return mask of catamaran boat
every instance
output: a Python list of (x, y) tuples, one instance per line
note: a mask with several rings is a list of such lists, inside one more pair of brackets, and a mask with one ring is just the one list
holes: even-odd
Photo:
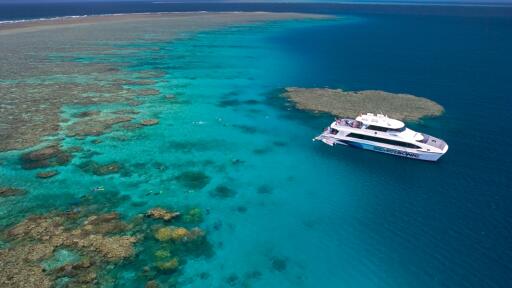
[(438, 138), (422, 133), (416, 132), (406, 127), (403, 122), (380, 114), (375, 115), (371, 113), (358, 116), (356, 119), (337, 119), (318, 136), (313, 140), (318, 140), (332, 146), (336, 144), (348, 145), (359, 148), (411, 158), (429, 161), (436, 161), (447, 152), (448, 146), (446, 142)]

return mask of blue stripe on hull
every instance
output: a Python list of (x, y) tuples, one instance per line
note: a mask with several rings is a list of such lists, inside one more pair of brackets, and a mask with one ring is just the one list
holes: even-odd
[(421, 159), (420, 154), (393, 149), (367, 144), (356, 142), (344, 140), (343, 142), (348, 145), (357, 148), (374, 151), (389, 154), (405, 157), (409, 158), (425, 160), (431, 160), (429, 159)]

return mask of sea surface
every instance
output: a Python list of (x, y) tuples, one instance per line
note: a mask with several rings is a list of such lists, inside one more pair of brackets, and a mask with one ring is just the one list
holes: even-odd
[[(127, 200), (116, 208), (126, 219), (155, 206), (174, 207), (201, 207), (206, 213), (203, 226), (213, 246), (213, 256), (190, 259), (183, 268), (179, 284), (186, 287), (512, 287), (512, 196), (510, 148), (512, 144), (511, 107), (512, 17), (454, 13), (450, 15), (407, 13), (401, 10), (396, 13), (340, 13), (335, 19), (316, 21), (287, 21), (256, 25), (240, 25), (196, 34), (162, 44), (149, 55), (118, 61), (129, 61), (131, 70), (164, 69), (166, 73), (157, 87), (163, 95), (177, 95), (177, 103), (157, 99), (137, 108), (146, 116), (160, 119), (160, 124), (123, 135), (103, 135), (99, 145), (66, 137), (64, 144), (98, 152), (94, 159), (100, 162), (117, 161), (134, 168), (131, 175), (92, 176), (76, 168), (81, 160), (75, 158), (70, 165), (58, 168), (61, 173), (57, 177), (42, 181), (34, 177), (34, 172), (22, 170), (18, 163), (19, 151), (1, 154), (0, 184), (27, 188), (32, 192), (20, 200), (0, 199), (0, 215), (7, 222), (19, 214), (71, 205), (97, 185), (117, 191)], [(294, 109), (278, 94), (287, 86), (340, 88), (351, 90), (373, 89), (408, 93), (432, 99), (445, 107), (445, 114), (437, 118), (408, 123), (410, 127), (444, 139), (451, 146), (448, 152), (438, 163), (429, 163), (344, 147), (332, 147), (311, 141), (333, 118), (328, 115), (320, 115)], [(141, 287), (145, 283), (136, 276), (153, 251), (151, 247), (141, 247), (135, 262), (113, 271), (117, 287)], [(188, 191), (175, 182), (175, 176), (184, 171), (202, 171), (212, 180), (200, 191)], [(81, 111), (84, 107), (67, 106), (62, 110), (63, 117)], [(61, 12), (46, 12), (31, 18), (63, 16)], [(157, 161), (170, 168), (162, 173), (152, 167)], [(77, 61), (102, 62), (90, 55)], [(119, 108), (102, 104), (96, 108), (106, 110)], [(229, 188), (219, 195), (218, 186)]]
[(13, 21), (70, 16), (98, 15), (103, 14), (139, 13), (162, 12), (195, 12), (199, 11), (210, 12), (236, 11), (257, 12), (263, 11), (282, 12), (293, 12), (339, 14), (343, 13), (407, 15), (444, 15), (451, 16), (458, 15), (478, 17), (512, 17), (512, 5), (506, 1), (483, 4), (474, 3), (467, 5), (458, 5), (446, 3), (437, 3), (433, 4), (423, 3), (422, 5), (401, 3), (397, 1), (393, 4), (384, 5), (367, 1), (367, 3), (331, 3), (327, 1), (323, 3), (275, 3), (264, 2), (256, 3), (219, 3), (215, 0), (204, 0), (202, 1), (129, 1), (125, 2), (119, 1), (110, 2), (106, 1), (96, 2), (73, 2), (55, 3), (51, 4), (34, 1), (27, 3), (20, 2), (0, 3), (0, 21)]

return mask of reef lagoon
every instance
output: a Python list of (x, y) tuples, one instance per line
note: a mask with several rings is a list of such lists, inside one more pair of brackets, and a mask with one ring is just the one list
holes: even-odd
[[(485, 15), (409, 15), (402, 10), (398, 15), (352, 14), (337, 15), (253, 13), (189, 13), (67, 19), (64, 23), (24, 24), (0, 30), (0, 126), (0, 240), (0, 282), (2, 287), (511, 287), (512, 265), (511, 182), (512, 162), (507, 149), (512, 145), (510, 117), (512, 82), (508, 81), (512, 58), (512, 19)], [(427, 163), (343, 147), (331, 147), (310, 141), (333, 119), (330, 115), (299, 110), (281, 96), (285, 87), (328, 88), (348, 91), (377, 90), (421, 96), (441, 104), (445, 112), (436, 118), (423, 118), (409, 126), (447, 140), (450, 150), (439, 163)]]

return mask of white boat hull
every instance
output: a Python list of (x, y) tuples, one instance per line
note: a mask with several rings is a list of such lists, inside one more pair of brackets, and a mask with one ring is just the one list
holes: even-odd
[(331, 146), (338, 144), (345, 145), (357, 148), (383, 153), (414, 159), (422, 160), (427, 161), (437, 161), (446, 151), (442, 153), (429, 152), (425, 151), (421, 151), (410, 149), (402, 149), (395, 147), (392, 148), (380, 146), (368, 143), (358, 142), (353, 141), (349, 140), (336, 139), (332, 137), (325, 135), (320, 135), (313, 140), (319, 140)]
[(404, 123), (398, 120), (389, 118), (387, 116), (380, 114), (375, 115), (371, 113), (359, 116), (355, 119), (346, 118), (342, 119), (337, 119), (328, 126), (321, 135), (317, 136), (314, 140), (319, 140), (331, 146), (338, 144), (347, 145), (363, 149), (414, 159), (429, 161), (436, 161), (447, 152), (448, 146), (446, 142), (440, 139), (427, 134), (417, 132), (405, 127)]

